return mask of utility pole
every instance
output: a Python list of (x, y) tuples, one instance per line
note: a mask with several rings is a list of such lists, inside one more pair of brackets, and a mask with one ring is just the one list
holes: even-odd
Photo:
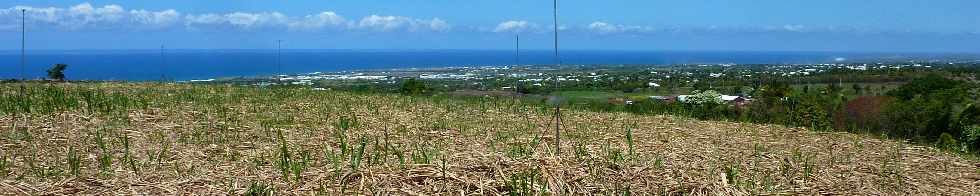
[(558, 0), (553, 0), (554, 38), (554, 59), (556, 63), (557, 69), (555, 76), (556, 101), (554, 117), (555, 125), (555, 135), (556, 155), (560, 158), (561, 153), (560, 146), (561, 145), (560, 140), (561, 113), (560, 81), (561, 63), (560, 55), (558, 50), (559, 44), (558, 29), (559, 31), (558, 22), (558, 16), (557, 12), (558, 6)]
[(278, 82), (281, 83), (282, 81), (282, 74), (281, 55), (281, 44), (282, 40), (277, 40), (277, 75), (276, 77)]

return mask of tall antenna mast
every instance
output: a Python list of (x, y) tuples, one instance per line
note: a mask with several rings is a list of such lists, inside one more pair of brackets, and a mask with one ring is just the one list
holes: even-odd
[(282, 40), (277, 40), (277, 75), (276, 77), (279, 83), (283, 82), (282, 81), (282, 74), (281, 55), (281, 44)]
[(515, 34), (515, 40), (516, 38), (515, 45), (515, 66), (520, 65), (520, 38), (519, 34)]
[(558, 0), (553, 0), (554, 38), (554, 59), (556, 63), (557, 72), (555, 74), (555, 79), (556, 99), (554, 119), (555, 121), (555, 136), (556, 154), (560, 159), (560, 135), (561, 117), (561, 113), (560, 88), (561, 90), (560, 81), (560, 75), (561, 61), (559, 51), (559, 36), (558, 17), (557, 11), (558, 9)]
[(160, 50), (160, 72), (161, 76), (160, 81), (161, 83), (165, 81), (166, 81), (165, 70), (166, 63), (165, 50), (165, 45), (161, 45)]
[(26, 43), (26, 9), (22, 9), (22, 38), (21, 59), (21, 68), (20, 73), (22, 84), (26, 79), (25, 75), (26, 59), (25, 53)]
[[(516, 68), (515, 67), (520, 65), (520, 38), (519, 33), (515, 35), (515, 65), (510, 68), (512, 69)], [(515, 80), (513, 86), (514, 91), (515, 91), (514, 96), (515, 100), (518, 95), (519, 92), (518, 87), (518, 81), (520, 80)]]

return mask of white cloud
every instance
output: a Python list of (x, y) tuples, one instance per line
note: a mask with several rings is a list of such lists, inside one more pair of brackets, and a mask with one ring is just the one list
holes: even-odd
[(603, 21), (595, 21), (582, 28), (588, 32), (605, 35), (612, 34), (640, 34), (663, 33), (694, 33), (703, 34), (726, 33), (866, 33), (870, 31), (852, 27), (822, 26), (811, 26), (795, 24), (760, 26), (721, 26), (715, 25), (699, 27), (697, 26), (691, 26), (681, 27), (677, 26), (669, 27), (657, 27), (641, 25), (628, 25), (616, 24)]
[(435, 31), (443, 31), (441, 32), (447, 31), (451, 29), (451, 26), (445, 21), (438, 18), (435, 18), (429, 21), (429, 28)]
[(308, 15), (301, 19), (293, 21), (289, 23), (289, 28), (292, 30), (317, 30), (329, 27), (340, 27), (348, 21), (345, 18), (339, 15), (334, 12), (327, 11), (319, 14), (313, 15)]
[(506, 32), (517, 33), (529, 31), (529, 30), (538, 28), (538, 25), (530, 22), (521, 20), (520, 21), (513, 20), (509, 21), (502, 22), (495, 27), (492, 31), (497, 33)]
[(200, 15), (190, 15), (186, 16), (186, 21), (187, 25), (196, 24), (215, 24), (222, 23), (224, 20), (223, 16), (221, 16), (214, 14), (204, 14)]
[(592, 22), (588, 27), (588, 29), (602, 33), (607, 33), (616, 32), (620, 30), (615, 26), (604, 22)]
[(801, 32), (807, 29), (806, 28), (806, 27), (802, 25), (784, 25), (783, 28), (784, 30), (789, 31), (797, 32)]
[(434, 18), (429, 20), (419, 19), (401, 16), (386, 16), (373, 15), (362, 18), (357, 24), (351, 24), (351, 28), (362, 29), (366, 29), (380, 31), (387, 31), (404, 30), (412, 32), (421, 31), (448, 31), (451, 27), (448, 23), (438, 18)]
[(65, 23), (61, 23), (71, 28), (82, 28), (89, 25), (106, 24), (112, 24), (119, 23), (126, 13), (122, 7), (118, 5), (107, 5), (98, 9), (87, 3), (83, 3), (69, 8), (66, 14), (67, 18), (61, 18), (67, 22)]
[(155, 11), (141, 10), (127, 10), (121, 6), (113, 4), (107, 5), (100, 7), (96, 7), (88, 3), (83, 3), (65, 8), (55, 7), (42, 7), (20, 6), (11, 7), (6, 9), (0, 9), (0, 30), (10, 30), (20, 26), (21, 18), (21, 10), (24, 10), (27, 23), (33, 27), (42, 28), (51, 28), (65, 30), (110, 29), (124, 28), (141, 29), (148, 27), (160, 27), (175, 24), (180, 20), (180, 13), (174, 10)]
[(149, 28), (161, 28), (171, 26), (178, 23), (180, 20), (180, 13), (172, 9), (156, 12), (144, 10), (131, 10), (130, 13), (133, 21), (139, 24), (148, 25)]
[(343, 16), (332, 11), (326, 11), (300, 17), (293, 17), (277, 12), (241, 12), (184, 14), (174, 9), (160, 10), (148, 10), (140, 9), (128, 10), (119, 5), (111, 4), (98, 7), (88, 3), (82, 3), (73, 6), (63, 7), (44, 7), (16, 6), (4, 9), (0, 7), (0, 31), (8, 31), (19, 30), (21, 25), (21, 9), (26, 10), (28, 28), (36, 30), (61, 30), (74, 31), (97, 30), (157, 30), (182, 27), (191, 30), (211, 29), (226, 30), (278, 30), (305, 31), (333, 30), (372, 31), (444, 32), (451, 30), (452, 26), (447, 22), (439, 18), (421, 19), (404, 16), (371, 15), (358, 20), (349, 20)]
[[(456, 29), (463, 31), (504, 33), (546, 33), (553, 32), (553, 26), (545, 24), (540, 25), (523, 20), (510, 20), (496, 24), (461, 26), (457, 28), (440, 18), (425, 19), (407, 16), (398, 16), (377, 14), (363, 17), (347, 17), (332, 11), (326, 11), (305, 15), (290, 16), (276, 11), (262, 12), (184, 13), (174, 9), (154, 10), (135, 9), (129, 10), (118, 4), (94, 5), (87, 2), (69, 6), (53, 7), (14, 6), (7, 8), (0, 8), (0, 31), (18, 31), (21, 26), (21, 10), (26, 10), (28, 29), (32, 31), (47, 30), (73, 31), (104, 30), (153, 30), (178, 29), (197, 30), (201, 29), (236, 30), (322, 31), (327, 30), (398, 32), (446, 32)], [(681, 33), (839, 33), (862, 34), (891, 33), (909, 34), (938, 33), (911, 29), (873, 29), (857, 26), (826, 26), (793, 24), (762, 26), (690, 26), (656, 27), (640, 25), (626, 25), (603, 21), (596, 21), (583, 25), (559, 26), (559, 30), (577, 33), (614, 34), (644, 34), (664, 32)], [(964, 29), (958, 33), (973, 34), (980, 34), (976, 29)]]
[(205, 27), (217, 28), (226, 27), (231, 27), (249, 30), (250, 29), (286, 26), (289, 20), (287, 16), (277, 12), (246, 13), (242, 12), (236, 12), (222, 15), (215, 14), (189, 15), (185, 16), (185, 24), (188, 28), (195, 29), (199, 29)]
[(586, 28), (591, 31), (601, 34), (629, 33), (644, 33), (653, 32), (657, 29), (652, 27), (646, 26), (636, 26), (628, 25), (612, 24), (600, 21), (596, 21), (588, 25)]

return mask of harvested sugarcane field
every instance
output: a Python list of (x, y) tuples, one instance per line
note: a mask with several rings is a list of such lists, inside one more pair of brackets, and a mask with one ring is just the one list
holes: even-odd
[(670, 1), (387, 0), (383, 1), (107, 1), (8, 0), (0, 2), (0, 196), (13, 195), (502, 195), (515, 196), (600, 195), (980, 195), (980, 29), (976, 28), (980, 1), (954, 0), (787, 1), (783, 0)]
[(823, 132), (782, 126), (720, 121), (707, 121), (667, 115), (640, 115), (622, 112), (592, 112), (571, 109), (563, 112), (559, 147), (552, 128), (552, 107), (509, 97), (420, 97), (309, 90), (304, 88), (266, 88), (208, 85), (102, 82), (98, 83), (2, 84), (0, 99), (1, 193), (13, 195), (123, 195), (127, 194), (178, 195), (270, 194), (281, 195), (548, 195), (557, 194), (588, 195), (640, 194), (673, 195), (826, 195), (980, 195), (980, 162), (930, 147), (853, 133)]

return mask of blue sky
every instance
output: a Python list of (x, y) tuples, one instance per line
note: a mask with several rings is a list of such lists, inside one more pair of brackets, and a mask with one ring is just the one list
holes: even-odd
[[(551, 45), (551, 0), (354, 0), (344, 1), (314, 0), (266, 1), (252, 0), (80, 1), (6, 0), (0, 3), (0, 44), (0, 50), (19, 49), (20, 9), (28, 9), (29, 49), (154, 49), (165, 43), (168, 48), (203, 49), (251, 49), (274, 48), (276, 39), (284, 39), (284, 48), (321, 49), (507, 49), (512, 47), (514, 34), (521, 34), (524, 48), (546, 49)], [(565, 0), (560, 3), (560, 24), (563, 49), (644, 50), (823, 51), (863, 52), (874, 51), (899, 52), (980, 52), (980, 11), (980, 1), (970, 0), (831, 0), (809, 1), (783, 0), (699, 0), (677, 1), (655, 0)]]

